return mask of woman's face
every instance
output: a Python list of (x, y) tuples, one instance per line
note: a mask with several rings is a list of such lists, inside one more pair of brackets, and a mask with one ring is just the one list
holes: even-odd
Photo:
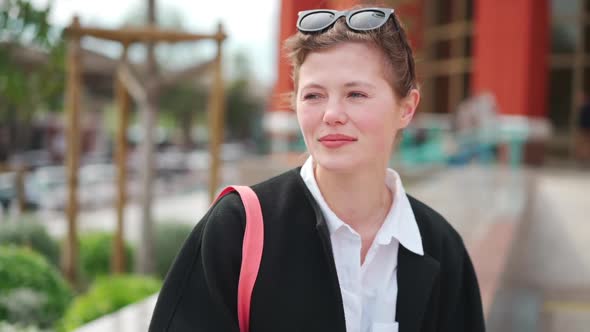
[(379, 50), (362, 43), (343, 43), (331, 48), (309, 54), (300, 68), (296, 99), (297, 117), (308, 149), (317, 164), (326, 169), (334, 171), (346, 172), (361, 169), (373, 169), (387, 166), (397, 130), (408, 126), (419, 100), (418, 90), (412, 90), (408, 97), (399, 100), (386, 80), (382, 56)]

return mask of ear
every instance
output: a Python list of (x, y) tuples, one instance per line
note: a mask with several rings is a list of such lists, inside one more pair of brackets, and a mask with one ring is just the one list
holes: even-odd
[(411, 89), (408, 95), (400, 101), (400, 128), (404, 128), (408, 126), (412, 119), (418, 106), (420, 99), (420, 92), (416, 89)]

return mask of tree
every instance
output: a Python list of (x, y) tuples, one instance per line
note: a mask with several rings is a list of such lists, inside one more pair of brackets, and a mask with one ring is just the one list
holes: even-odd
[[(121, 73), (126, 85), (132, 84), (135, 88), (129, 90), (134, 99), (139, 100), (141, 125), (143, 132), (140, 148), (140, 157), (142, 161), (141, 178), (141, 189), (140, 208), (141, 212), (140, 229), (141, 239), (138, 250), (137, 269), (139, 273), (152, 274), (154, 265), (153, 258), (154, 254), (153, 239), (153, 222), (151, 206), (153, 201), (154, 169), (155, 150), (154, 141), (154, 130), (161, 99), (164, 89), (203, 72), (210, 65), (219, 65), (219, 58), (192, 66), (179, 71), (163, 75), (159, 71), (156, 55), (154, 42), (147, 42), (147, 58), (144, 79), (138, 79), (137, 74), (132, 74), (129, 66), (125, 65)], [(156, 7), (155, 0), (147, 0), (147, 25), (156, 27)], [(214, 80), (219, 86), (221, 81), (219, 68), (217, 67), (216, 75)], [(210, 37), (223, 36), (223, 31), (220, 24), (217, 35)], [(222, 105), (222, 101), (215, 99), (217, 106)], [(218, 98), (223, 94), (216, 90)], [(220, 48), (221, 38), (216, 41)], [(218, 169), (214, 166), (213, 171)], [(135, 93), (130, 90), (135, 90)]]
[[(63, 40), (59, 31), (49, 23), (50, 6), (44, 9), (37, 9), (27, 1), (21, 0), (5, 0), (0, 3), (0, 121), (4, 125), (3, 131), (8, 131), (8, 135), (0, 135), (0, 150), (3, 146), (11, 149), (27, 147), (30, 134), (32, 118), (35, 112), (43, 108), (51, 110), (61, 109), (65, 69), (64, 65), (65, 49)], [(26, 61), (27, 55), (37, 55), (37, 60)], [(9, 153), (13, 151), (0, 151), (0, 156)]]
[(183, 148), (188, 149), (194, 148), (191, 136), (192, 128), (197, 119), (205, 119), (205, 113), (208, 97), (208, 88), (199, 82), (190, 81), (188, 82), (183, 82), (169, 88), (162, 92), (160, 103), (162, 111), (161, 116), (171, 119), (176, 128), (180, 128), (182, 136), (182, 144)]
[[(155, 271), (154, 252), (153, 220), (152, 211), (154, 180), (155, 148), (154, 140), (155, 134), (155, 125), (157, 114), (160, 92), (158, 80), (158, 69), (155, 54), (155, 49), (156, 45), (153, 43), (148, 43), (147, 48), (147, 80), (146, 84), (147, 94), (147, 103), (140, 111), (141, 122), (143, 130), (143, 139), (141, 145), (141, 156), (144, 166), (141, 171), (141, 196), (140, 200), (141, 214), (141, 225), (140, 229), (142, 242), (141, 240), (138, 251), (137, 268), (138, 272), (145, 274), (151, 274)], [(147, 25), (157, 25), (156, 16), (156, 5), (155, 0), (147, 0), (148, 4), (147, 9)]]
[[(159, 120), (166, 119), (168, 123), (173, 123), (174, 127), (181, 129), (182, 147), (189, 149), (193, 147), (191, 136), (191, 131), (196, 119), (204, 119), (208, 96), (208, 88), (196, 77), (191, 79), (168, 85), (160, 91), (159, 105), (160, 111), (158, 115)], [(158, 67), (165, 71), (176, 71), (179, 64), (183, 66), (194, 63), (196, 57), (202, 57), (202, 46), (194, 43), (185, 43), (180, 45), (159, 44), (155, 51)], [(181, 11), (165, 4), (157, 7), (158, 21), (158, 26), (176, 30), (186, 30), (186, 25)], [(147, 10), (145, 3), (132, 10), (124, 19), (125, 25), (134, 26), (145, 25)]]
[(233, 139), (244, 140), (253, 138), (255, 127), (255, 121), (260, 121), (263, 109), (263, 100), (253, 94), (252, 88), (253, 84), (250, 71), (250, 63), (247, 57), (244, 53), (237, 53), (234, 59), (234, 65), (236, 69), (236, 74), (234, 79), (227, 88), (226, 97), (226, 107), (227, 113), (225, 118), (228, 136)]

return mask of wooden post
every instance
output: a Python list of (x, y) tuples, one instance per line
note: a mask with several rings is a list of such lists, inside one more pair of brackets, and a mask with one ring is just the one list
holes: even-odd
[[(80, 122), (79, 115), (81, 79), (80, 52), (80, 36), (69, 36), (66, 64), (67, 72), (66, 81), (66, 103), (67, 125), (67, 167), (68, 189), (67, 220), (67, 235), (65, 243), (62, 265), (65, 275), (71, 284), (75, 286), (77, 282), (77, 254), (78, 250), (77, 235), (77, 225), (78, 199), (77, 194), (80, 145)], [(78, 17), (74, 17), (72, 24), (73, 27), (79, 27), (80, 25)]]
[(214, 75), (212, 88), (209, 103), (209, 145), (211, 161), (210, 165), (209, 188), (209, 196), (211, 201), (213, 201), (217, 192), (217, 188), (220, 182), (220, 156), (221, 144), (223, 140), (224, 118), (225, 105), (224, 104), (224, 86), (222, 72), (222, 44), (225, 38), (223, 27), (219, 22), (218, 27), (216, 40), (217, 44), (217, 52), (214, 64)]
[[(127, 131), (129, 119), (129, 115), (130, 97), (124, 84), (117, 73), (115, 80), (116, 99), (118, 119), (117, 140), (116, 154), (118, 175), (117, 180), (117, 200), (116, 205), (117, 227), (114, 239), (114, 245), (112, 265), (112, 269), (113, 273), (118, 274), (125, 272), (126, 261), (124, 241), (124, 215), (127, 198), (126, 184), (127, 182)], [(126, 63), (127, 59), (127, 45), (124, 45), (124, 49), (121, 58), (121, 63)]]

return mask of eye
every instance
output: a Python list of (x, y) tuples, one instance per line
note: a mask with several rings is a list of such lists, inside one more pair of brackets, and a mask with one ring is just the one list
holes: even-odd
[(305, 100), (316, 100), (321, 98), (321, 95), (317, 93), (308, 93), (304, 94), (302, 99)]
[(368, 96), (364, 93), (356, 91), (348, 93), (348, 97), (355, 98), (364, 98)]

